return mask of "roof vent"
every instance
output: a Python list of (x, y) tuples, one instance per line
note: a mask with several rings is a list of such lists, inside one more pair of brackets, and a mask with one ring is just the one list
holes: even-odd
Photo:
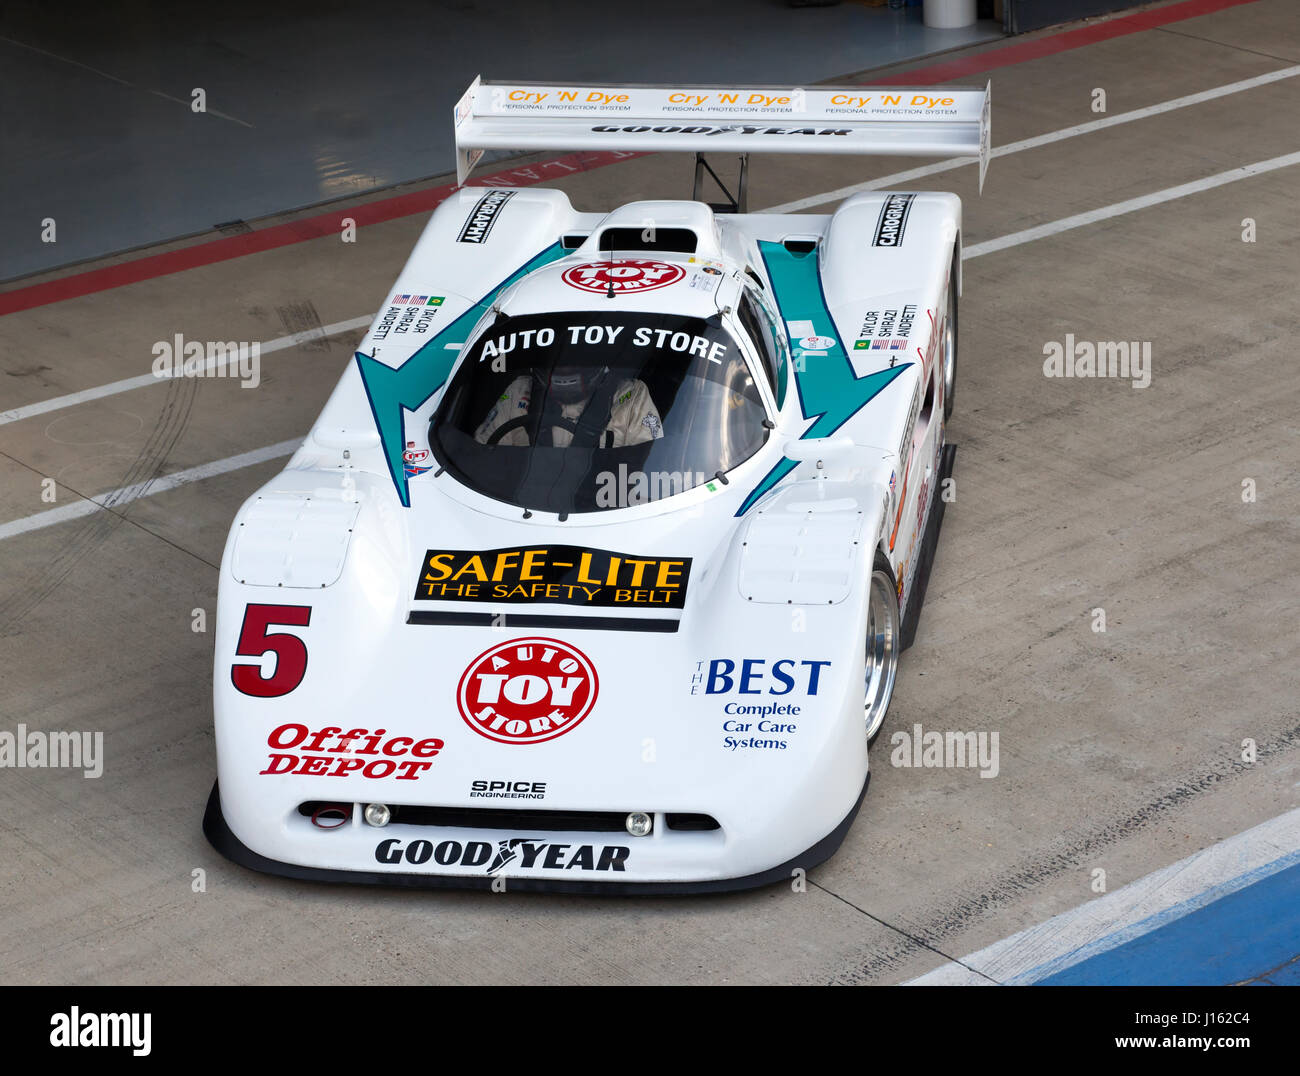
[(638, 250), (645, 251), (661, 251), (694, 254), (699, 240), (694, 231), (683, 228), (659, 228), (648, 226), (643, 228), (613, 227), (602, 230), (599, 237), (599, 249), (603, 252), (612, 252)]
[(694, 254), (712, 258), (721, 258), (719, 236), (713, 213), (707, 205), (699, 202), (662, 200), (632, 202), (612, 212), (602, 220), (582, 248), (582, 253), (594, 258), (603, 253), (640, 251)]

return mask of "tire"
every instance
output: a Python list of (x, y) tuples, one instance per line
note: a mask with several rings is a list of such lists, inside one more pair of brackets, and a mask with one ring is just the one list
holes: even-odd
[(868, 588), (868, 617), (864, 638), (865, 660), (864, 685), (864, 718), (868, 743), (872, 742), (881, 730), (892, 698), (901, 644), (901, 613), (894, 576), (885, 557), (878, 552)]
[(954, 407), (955, 382), (958, 348), (958, 307), (957, 284), (960, 267), (959, 262), (959, 248), (955, 246), (954, 250), (951, 270), (944, 347), (944, 368), (943, 409), (945, 422), (951, 417)]

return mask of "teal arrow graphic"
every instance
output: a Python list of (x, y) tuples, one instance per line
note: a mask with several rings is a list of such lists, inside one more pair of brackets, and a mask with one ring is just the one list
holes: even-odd
[(464, 342), (474, 326), (491, 307), (499, 293), (527, 274), (564, 256), (567, 251), (557, 242), (534, 256), (428, 341), (399, 367), (391, 367), (358, 351), (355, 357), (380, 437), (386, 461), (399, 498), (404, 507), (410, 507), (409, 492), (403, 464), (405, 412), (417, 410), (443, 385), (459, 353), (446, 344)]
[[(912, 364), (907, 363), (858, 377), (837, 333), (822, 290), (817, 256), (812, 254), (796, 255), (777, 242), (760, 241), (759, 245), (783, 322), (798, 321), (812, 322), (814, 335), (830, 338), (836, 342), (822, 355), (803, 356), (803, 363), (796, 362), (794, 374), (804, 417), (815, 420), (801, 436), (804, 440), (832, 435), (854, 414)], [(795, 468), (797, 462), (783, 458), (752, 490), (735, 515), (743, 515), (755, 502)], [(791, 340), (791, 351), (797, 350), (797, 341)]]

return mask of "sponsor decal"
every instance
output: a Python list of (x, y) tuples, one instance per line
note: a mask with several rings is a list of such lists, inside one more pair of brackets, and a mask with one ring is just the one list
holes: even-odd
[(880, 211), (871, 246), (876, 247), (899, 247), (902, 243), (907, 222), (915, 194), (891, 194), (887, 198)]
[[(510, 331), (491, 338), (485, 338), (478, 359), (479, 363), (505, 355), (517, 350), (553, 347), (558, 339), (575, 348), (580, 346), (603, 347), (617, 345), (626, 325), (579, 324), (566, 326), (558, 330), (552, 327)], [(698, 356), (721, 366), (729, 348), (726, 343), (683, 331), (638, 325), (622, 346), (650, 347)]]
[(731, 719), (722, 722), (723, 746), (733, 753), (741, 749), (756, 750), (787, 750), (790, 742), (789, 737), (798, 732), (796, 723), (774, 721), (765, 718), (755, 722), (748, 722)]
[(605, 294), (612, 288), (615, 293), (641, 292), (658, 289), (678, 282), (685, 277), (686, 271), (681, 265), (649, 259), (618, 259), (582, 264), (568, 269), (561, 275), (564, 282), (574, 288), (592, 293)]
[(905, 350), (918, 310), (916, 304), (907, 304), (902, 307), (867, 311), (854, 346), (854, 350)]
[(482, 551), (428, 549), (414, 595), (414, 599), (515, 604), (551, 603), (601, 607), (623, 607), (631, 605), (652, 605), (679, 609), (684, 606), (692, 558), (639, 557), (597, 549), (558, 545), (542, 547), (519, 547)]
[(813, 335), (803, 337), (798, 340), (798, 346), (807, 351), (826, 351), (834, 347), (836, 343), (835, 338)]
[(487, 875), (534, 870), (567, 870), (623, 872), (630, 853), (628, 846), (555, 843), (539, 838), (510, 838), (495, 842), (446, 840), (436, 843), (422, 839), (406, 843), (399, 839), (391, 838), (378, 843), (375, 853), (376, 861), (383, 864), (399, 864), (403, 862), (419, 866), (431, 861), (440, 866), (482, 867)]
[(781, 136), (847, 136), (852, 133), (851, 129), (802, 127), (796, 128), (742, 125), (728, 126), (706, 125), (632, 125), (626, 126), (598, 125), (592, 127), (592, 131), (598, 133), (632, 133), (681, 134), (714, 136), (727, 134)]
[(590, 713), (598, 695), (598, 680), (595, 668), (587, 656), (570, 644), (547, 638), (525, 638), (497, 645), (476, 657), (462, 675), (457, 690), (457, 702), (463, 720), (480, 735), (503, 744), (531, 744), (553, 739), (572, 730)]
[(690, 264), (700, 266), (705, 273), (716, 276), (723, 275), (723, 263), (719, 261), (696, 256), (692, 256), (687, 260)]
[(790, 720), (803, 712), (800, 702), (771, 702), (770, 696), (814, 697), (820, 691), (822, 670), (832, 662), (795, 659), (723, 659), (696, 662), (690, 689), (692, 695), (757, 696), (763, 701), (746, 702), (732, 699), (723, 704), (723, 747), (732, 752), (743, 750), (786, 750), (799, 725)]
[(444, 300), (442, 296), (399, 294), (390, 300), (372, 331), (372, 340), (385, 341), (391, 334), (425, 336), (430, 330), (433, 320)]
[[(915, 522), (913, 532), (908, 541), (908, 547), (913, 553), (913, 566), (919, 562), (916, 558), (915, 554), (917, 550), (916, 544), (923, 532), (923, 527), (929, 505), (930, 480), (927, 476), (923, 481), (918, 492)], [(900, 586), (900, 600), (902, 596), (902, 590)]]
[(443, 739), (431, 737), (417, 740), (412, 737), (388, 736), (386, 729), (381, 728), (371, 731), (361, 727), (343, 731), (342, 727), (329, 726), (313, 731), (303, 724), (287, 723), (277, 727), (268, 735), (267, 744), (273, 750), (261, 775), (280, 775), (285, 774), (342, 777), (354, 775), (375, 779), (390, 777), (401, 780), (415, 780), (433, 766), (432, 760), (444, 747)]
[[(828, 660), (778, 659), (769, 663), (768, 659), (722, 659), (709, 660), (697, 662), (691, 678), (691, 695), (704, 694), (772, 695), (779, 696), (794, 694), (816, 696), (820, 688), (822, 669), (833, 664)], [(797, 708), (779, 712), (796, 714), (800, 712)]]
[(513, 799), (545, 799), (547, 782), (497, 779), (478, 779), (471, 783), (470, 798)]
[(426, 465), (431, 456), (431, 451), (427, 449), (417, 449), (415, 441), (408, 441), (406, 449), (403, 454), (404, 468), (405, 475), (408, 479), (426, 473), (432, 469), (430, 465)]
[(489, 190), (476, 204), (466, 220), (457, 237), (457, 242), (480, 244), (485, 243), (503, 207), (516, 192), (512, 190)]

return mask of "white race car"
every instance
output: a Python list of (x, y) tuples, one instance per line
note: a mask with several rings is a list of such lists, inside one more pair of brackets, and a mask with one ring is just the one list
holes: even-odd
[[(462, 188), (437, 208), (383, 308), (300, 450), (236, 515), (221, 563), (214, 682), (218, 775), (204, 823), (210, 841), (236, 863), (288, 877), (380, 884), (647, 894), (733, 890), (785, 879), (830, 857), (852, 823), (868, 784), (868, 744), (887, 716), (899, 655), (916, 628), (954, 452), (944, 439), (953, 398), (961, 269), (961, 202), (952, 194), (873, 191), (849, 196), (831, 216), (744, 213), (747, 151), (979, 156), (982, 178), (988, 155), (988, 91), (529, 86), (475, 82), (454, 111), (461, 181), (487, 148), (697, 152), (693, 200), (633, 202), (606, 215), (577, 213), (559, 190)], [(741, 153), (741, 189), (721, 205), (699, 200), (707, 150)]]

